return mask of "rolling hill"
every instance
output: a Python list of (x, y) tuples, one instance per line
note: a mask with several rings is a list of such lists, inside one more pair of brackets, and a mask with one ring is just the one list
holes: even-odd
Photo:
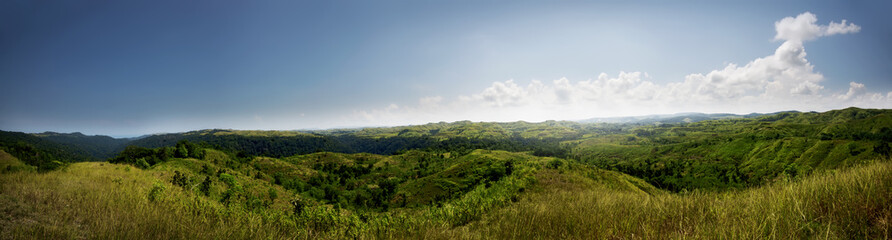
[[(293, 239), (302, 238), (575, 238), (889, 238), (892, 219), (892, 163), (889, 159), (892, 140), (892, 110), (849, 108), (825, 112), (784, 112), (760, 116), (732, 117), (673, 123), (583, 123), (562, 121), (494, 123), (460, 122), (397, 127), (311, 131), (271, 131), (207, 130), (150, 136), (133, 141), (50, 133), (34, 134), (3, 132), (4, 145), (0, 149), (0, 210), (6, 218), (0, 219), (1, 238), (195, 238), (199, 239), (240, 238)], [(95, 154), (126, 142), (126, 146), (106, 162), (80, 162)]]

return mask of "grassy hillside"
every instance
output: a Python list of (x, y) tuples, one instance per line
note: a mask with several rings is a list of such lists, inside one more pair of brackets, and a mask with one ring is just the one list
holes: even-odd
[(751, 119), (736, 119), (705, 121), (687, 124), (666, 124), (637, 127), (625, 132), (575, 140), (570, 157), (579, 161), (627, 173), (642, 178), (659, 187), (675, 191), (699, 189), (711, 189), (716, 190), (757, 186), (782, 179), (808, 175), (813, 172), (852, 166), (871, 159), (889, 157), (892, 138), (892, 111), (850, 108), (822, 113), (802, 113), (788, 112)]
[(545, 184), (552, 186), (513, 205), (499, 210), (476, 223), (456, 230), (455, 236), (476, 238), (567, 239), (607, 239), (620, 238), (645, 239), (886, 239), (892, 236), (892, 163), (886, 161), (864, 165), (841, 171), (826, 172), (795, 181), (776, 182), (763, 187), (722, 193), (696, 192), (681, 194), (660, 194), (650, 195), (614, 189), (609, 185), (585, 187), (584, 182), (564, 180)]
[(539, 123), (477, 123), (473, 122), (437, 123), (415, 126), (311, 132), (271, 131), (207, 130), (155, 136), (138, 140), (104, 163), (76, 163), (55, 157), (70, 154), (65, 146), (33, 135), (6, 133), (0, 146), (0, 239), (136, 238), (245, 239), (389, 238), (480, 239), (493, 238), (554, 239), (628, 238), (635, 239), (672, 238), (866, 239), (889, 238), (892, 219), (892, 149), (892, 111), (851, 108), (820, 113), (785, 112), (769, 115), (672, 124), (587, 124), (551, 121)]
[(492, 123), (464, 121), (449, 123), (444, 122), (413, 126), (319, 131), (308, 133), (292, 131), (255, 131), (207, 130), (176, 134), (157, 135), (132, 142), (132, 144), (145, 147), (171, 146), (182, 140), (201, 143), (205, 146), (232, 152), (241, 152), (250, 156), (284, 157), (317, 152), (366, 153), (393, 155), (412, 150), (467, 153), (475, 149), (500, 150), (519, 152), (530, 152), (534, 155), (567, 158), (635, 175), (663, 188), (679, 191), (686, 189), (713, 189), (740, 188), (764, 184), (781, 178), (807, 174), (816, 170), (849, 166), (860, 161), (890, 155), (892, 138), (892, 111), (884, 110), (849, 108), (821, 113), (780, 112), (776, 114), (729, 118), (716, 115), (717, 120), (690, 122), (645, 124), (641, 123), (621, 124), (560, 122), (550, 121), (538, 123), (517, 122), (505, 123)]
[[(520, 193), (535, 181), (533, 173), (546, 166), (546, 160), (525, 155), (505, 152), (474, 152), (476, 156), (495, 159), (513, 159), (519, 161), (513, 173), (501, 176), (498, 180), (473, 182), (463, 193), (438, 202), (437, 206), (423, 207), (398, 206), (389, 198), (386, 206), (394, 206), (388, 211), (378, 211), (374, 209), (342, 207), (339, 202), (290, 191), (266, 179), (254, 164), (272, 161), (285, 166), (291, 164), (277, 159), (256, 158), (250, 162), (227, 167), (225, 162), (233, 159), (215, 159), (223, 165), (214, 164), (213, 153), (205, 153), (205, 159), (175, 158), (158, 163), (145, 170), (130, 165), (91, 162), (73, 164), (63, 169), (47, 173), (15, 172), (0, 176), (0, 203), (4, 216), (1, 236), (17, 238), (141, 238), (148, 236), (159, 238), (295, 238), (370, 236), (384, 237), (393, 234), (407, 235), (422, 234), (408, 229), (444, 229), (465, 224), (478, 219), (487, 212), (517, 200)], [(341, 167), (351, 161), (336, 154), (308, 155), (287, 161), (312, 165), (325, 164), (340, 158)], [(447, 174), (465, 173), (468, 177), (479, 170), (454, 165)], [(399, 159), (378, 158), (386, 162), (373, 165), (403, 165)], [(383, 189), (382, 183), (365, 185), (373, 189)], [(392, 177), (368, 177), (368, 179), (389, 181)], [(384, 169), (375, 174), (387, 175), (389, 171)], [(409, 187), (399, 187), (400, 191), (411, 192)], [(364, 156), (352, 155), (354, 159)]]
[[(488, 186), (480, 185), (460, 197), (433, 206), (421, 208), (398, 208), (385, 212), (354, 211), (327, 204), (303, 202), (278, 186), (235, 171), (229, 172), (234, 184), (214, 181), (209, 196), (200, 192), (200, 184), (181, 186), (173, 182), (177, 172), (202, 172), (203, 160), (177, 158), (145, 170), (125, 165), (91, 162), (72, 164), (64, 169), (47, 173), (18, 172), (0, 175), (0, 232), (3, 239), (133, 238), (168, 239), (172, 238), (219, 239), (396, 238), (473, 239), (484, 238), (625, 238), (642, 239), (665, 238), (795, 238), (844, 239), (889, 237), (892, 219), (892, 163), (885, 161), (861, 165), (845, 170), (816, 174), (799, 180), (776, 182), (763, 187), (722, 193), (696, 192), (682, 194), (663, 192), (632, 176), (554, 159), (527, 157), (513, 174)], [(219, 199), (233, 188), (240, 188), (243, 193), (230, 202)], [(505, 152), (476, 152), (483, 156), (498, 158), (515, 156)], [(258, 197), (259, 204), (252, 208), (251, 200)], [(296, 212), (293, 202), (303, 206)]]
[(26, 164), (10, 154), (0, 149), (0, 173), (9, 173), (21, 171), (36, 171), (36, 167)]

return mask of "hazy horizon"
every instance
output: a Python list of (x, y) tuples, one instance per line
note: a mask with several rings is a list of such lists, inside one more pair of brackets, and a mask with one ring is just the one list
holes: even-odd
[[(502, 123), (521, 122), (540, 123), (550, 121), (592, 122), (619, 123), (611, 120), (615, 120), (627, 118), (639, 118), (643, 120), (651, 119), (656, 117), (693, 114), (731, 114), (739, 116), (743, 116), (751, 114), (769, 114), (782, 112), (797, 111), (795, 110), (769, 112), (733, 113), (717, 112), (713, 113), (695, 112), (682, 112), (667, 114), (656, 114), (620, 116), (600, 117), (596, 117), (581, 119), (551, 119), (533, 122), (521, 120), (511, 121), (482, 121), (464, 120), (448, 121), (429, 122), (413, 124), (397, 125), (380, 125), (358, 126), (347, 126), (324, 128), (283, 129), (248, 129), (226, 128), (215, 128), (189, 129), (181, 131), (144, 133), (133, 135), (113, 135), (98, 133), (87, 133), (79, 131), (65, 132), (49, 131), (51, 130), (43, 131), (24, 132), (31, 134), (38, 134), (52, 132), (52, 133), (69, 134), (79, 133), (88, 136), (107, 136), (119, 139), (134, 138), (153, 135), (181, 133), (194, 131), (211, 130), (259, 131), (320, 131), (346, 129), (344, 130), (371, 128), (381, 128), (424, 125), (445, 122), (450, 123), (466, 121), (477, 122), (491, 122)], [(5, 129), (0, 129), (3, 130), (10, 131)]]
[(494, 122), (569, 120), (697, 112), (742, 114), (787, 111), (824, 111), (849, 107), (892, 108), (892, 69), (887, 67), (892, 60), (892, 31), (884, 12), (891, 4), (883, 2), (753, 2), (741, 3), (657, 2), (514, 2), (504, 5), (493, 2), (278, 2), (194, 1), (109, 2), (18, 1), (0, 3), (0, 81), (5, 94), (0, 95), (0, 129), (8, 131), (79, 133), (125, 137), (208, 129), (295, 130), (415, 125), (466, 120)]

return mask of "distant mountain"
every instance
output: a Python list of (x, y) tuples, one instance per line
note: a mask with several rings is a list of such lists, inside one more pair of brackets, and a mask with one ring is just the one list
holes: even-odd
[[(838, 124), (886, 113), (890, 110), (848, 108), (823, 113), (790, 111), (765, 114), (754, 113), (743, 115), (723, 113), (714, 114), (698, 113), (685, 113), (628, 117), (596, 118), (578, 121), (548, 121), (536, 123), (522, 122), (475, 122), (467, 121), (430, 123), (421, 125), (351, 129), (339, 129), (308, 131), (265, 131), (214, 129), (177, 133), (146, 135), (135, 138), (118, 139), (107, 136), (89, 136), (78, 132), (72, 133), (47, 132), (34, 134), (4, 132), (6, 136), (0, 142), (6, 146), (15, 146), (19, 141), (50, 153), (55, 157), (66, 155), (70, 161), (102, 160), (114, 157), (129, 145), (151, 148), (170, 147), (183, 140), (235, 153), (257, 156), (282, 157), (319, 152), (394, 154), (413, 149), (420, 149), (444, 151), (461, 151), (479, 149), (517, 151), (531, 151), (538, 156), (562, 156), (566, 154), (565, 148), (569, 146), (560, 142), (594, 136), (627, 133), (645, 125), (674, 124), (729, 119), (744, 121), (777, 122), (804, 124)], [(857, 126), (838, 130), (834, 128), (823, 131), (830, 136), (852, 134), (844, 132)], [(865, 135), (878, 134), (879, 128), (862, 131)], [(28, 157), (15, 156), (21, 159)]]
[(33, 135), (50, 141), (68, 145), (78, 148), (86, 152), (91, 156), (98, 159), (106, 159), (114, 156), (123, 149), (132, 139), (119, 139), (101, 135), (95, 135), (91, 136), (85, 135), (79, 132), (69, 133), (45, 132), (44, 133), (32, 134)]
[(88, 152), (74, 145), (56, 142), (29, 134), (20, 132), (10, 132), (0, 130), (0, 149), (12, 155), (22, 161), (30, 165), (35, 166), (42, 170), (51, 170), (67, 162), (73, 162), (103, 160), (94, 157)]
[(755, 118), (767, 115), (777, 114), (782, 112), (770, 113), (765, 114), (761, 113), (752, 113), (744, 115), (725, 113), (716, 113), (712, 114), (700, 113), (680, 113), (672, 114), (654, 115), (634, 116), (620, 117), (594, 118), (576, 121), (582, 123), (615, 123), (638, 124), (650, 124), (663, 123), (667, 124), (684, 123), (696, 122), (710, 120), (726, 119), (745, 118)]
[[(527, 123), (523, 122), (503, 123), (479, 123), (467, 121), (450, 123), (437, 123), (414, 126), (379, 128), (371, 128), (356, 130), (330, 130), (325, 133), (292, 131), (252, 131), (215, 129), (194, 131), (182, 133), (160, 134), (132, 141), (128, 145), (150, 148), (167, 147), (173, 146), (183, 140), (231, 152), (241, 152), (248, 155), (275, 157), (282, 157), (319, 152), (356, 153), (368, 153), (389, 155), (412, 149), (437, 149), (442, 151), (484, 149), (515, 151), (532, 151), (538, 155), (550, 155), (558, 152), (560, 138), (578, 135), (579, 123), (563, 122)], [(572, 125), (577, 128), (562, 126), (565, 124)]]

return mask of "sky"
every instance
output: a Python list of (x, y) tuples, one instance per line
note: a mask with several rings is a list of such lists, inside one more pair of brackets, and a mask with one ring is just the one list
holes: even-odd
[(445, 121), (510, 121), (579, 120), (588, 118), (693, 112), (716, 113), (764, 113), (789, 110), (824, 111), (849, 107), (892, 108), (892, 27), (887, 13), (892, 6), (888, 1), (756, 1), (715, 3), (711, 1), (216, 1), (54, 1), (0, 0), (0, 130), (31, 132), (77, 132), (125, 137), (213, 128), (286, 130), (405, 125)]

